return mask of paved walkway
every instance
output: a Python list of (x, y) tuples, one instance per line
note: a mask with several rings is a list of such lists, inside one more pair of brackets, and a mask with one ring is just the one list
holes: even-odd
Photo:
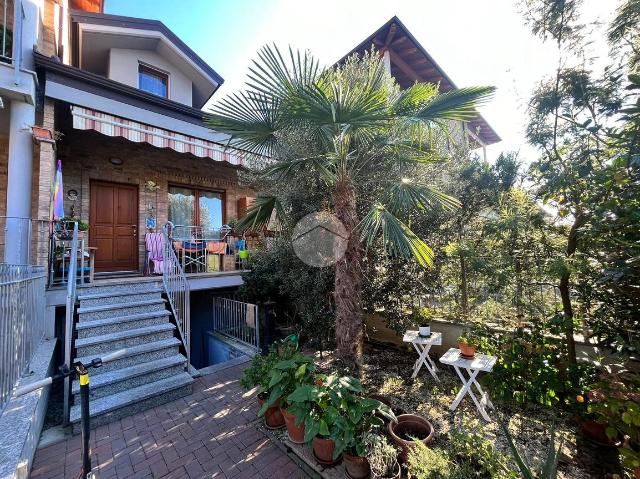
[[(192, 395), (92, 430), (91, 437), (93, 467), (98, 466), (101, 479), (146, 478), (304, 478), (309, 477), (286, 454), (256, 429), (257, 402), (253, 394), (244, 393), (237, 382), (244, 366), (235, 367), (196, 379)], [(80, 468), (80, 435), (36, 451), (31, 477), (35, 479), (75, 478)]]

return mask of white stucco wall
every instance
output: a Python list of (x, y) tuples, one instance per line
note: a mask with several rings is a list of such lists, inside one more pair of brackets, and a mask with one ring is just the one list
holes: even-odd
[(169, 73), (169, 99), (192, 107), (192, 82), (174, 65), (153, 51), (122, 49), (111, 48), (109, 58), (108, 77), (113, 80), (138, 88), (138, 65), (141, 62)]

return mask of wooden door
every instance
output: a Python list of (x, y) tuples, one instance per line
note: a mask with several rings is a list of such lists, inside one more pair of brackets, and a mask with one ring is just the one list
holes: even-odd
[(138, 187), (134, 185), (92, 181), (90, 190), (90, 246), (96, 247), (95, 266), (96, 272), (134, 271), (138, 270), (138, 224), (139, 220), (138, 205)]

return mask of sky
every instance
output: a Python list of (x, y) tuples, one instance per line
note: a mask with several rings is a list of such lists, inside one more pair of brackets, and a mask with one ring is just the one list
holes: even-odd
[[(536, 152), (526, 145), (524, 134), (527, 101), (536, 85), (545, 76), (553, 73), (557, 62), (556, 49), (532, 36), (521, 15), (516, 0), (318, 0), (314, 2), (303, 0), (105, 0), (105, 13), (160, 20), (186, 43), (226, 80), (213, 97), (213, 101), (243, 87), (248, 68), (258, 49), (265, 44), (274, 43), (283, 48), (309, 49), (324, 65), (333, 64), (396, 14), (458, 87), (490, 84), (498, 89), (491, 102), (479, 110), (503, 140), (487, 149), (490, 161), (503, 151), (517, 151), (525, 164), (535, 160)], [(585, 0), (584, 9), (586, 20), (608, 21), (619, 0)], [(605, 58), (607, 54), (606, 46), (595, 44), (592, 53)]]

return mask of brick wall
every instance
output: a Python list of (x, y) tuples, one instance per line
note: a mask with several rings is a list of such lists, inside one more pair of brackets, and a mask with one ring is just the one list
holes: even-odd
[[(68, 190), (75, 189), (78, 193), (78, 198), (75, 204), (75, 214), (85, 221), (92, 222), (89, 216), (90, 206), (90, 185), (92, 180), (99, 180), (138, 185), (139, 202), (139, 261), (141, 269), (144, 261), (144, 237), (149, 204), (153, 206), (157, 224), (156, 231), (160, 231), (162, 226), (167, 221), (168, 209), (168, 184), (185, 185), (224, 192), (226, 221), (236, 217), (237, 198), (254, 195), (251, 190), (239, 186), (237, 170), (228, 164), (205, 158), (200, 158), (166, 149), (157, 148), (147, 144), (139, 144), (120, 138), (109, 137), (93, 131), (80, 131), (74, 130), (66, 132), (58, 146), (58, 156), (62, 161), (65, 202), (65, 214), (70, 215), (72, 204), (66, 197)], [(153, 192), (147, 190), (144, 186), (148, 180), (155, 182), (159, 189)], [(114, 157), (123, 160), (123, 165), (115, 166), (108, 161)]]

